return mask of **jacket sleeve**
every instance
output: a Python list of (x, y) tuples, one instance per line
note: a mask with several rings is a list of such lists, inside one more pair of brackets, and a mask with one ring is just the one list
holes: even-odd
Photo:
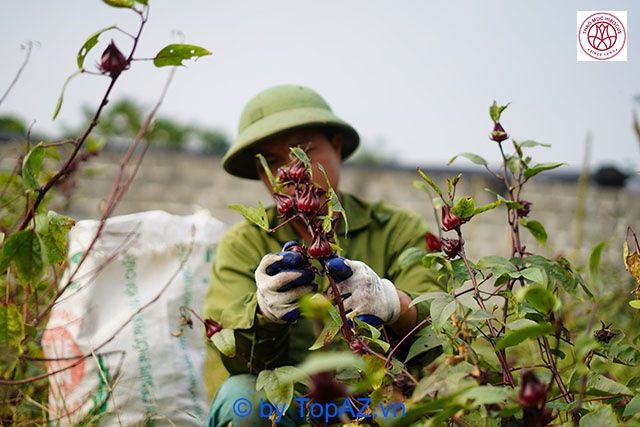
[(211, 280), (204, 304), (204, 315), (214, 319), (225, 328), (234, 329), (236, 341), (236, 355), (233, 359), (220, 354), (224, 366), (230, 374), (256, 372), (285, 364), (288, 352), (289, 328), (288, 324), (279, 324), (268, 321), (260, 314), (256, 312), (257, 302), (254, 272), (263, 255), (269, 252), (264, 239), (257, 229), (242, 224), (231, 229), (219, 244), (213, 266)]

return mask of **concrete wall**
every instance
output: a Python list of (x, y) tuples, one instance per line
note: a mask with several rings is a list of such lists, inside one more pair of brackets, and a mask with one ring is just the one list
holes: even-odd
[[(189, 214), (198, 206), (209, 209), (214, 216), (229, 224), (241, 221), (241, 216), (226, 207), (231, 203), (254, 205), (260, 200), (267, 205), (271, 201), (261, 183), (231, 177), (221, 169), (220, 158), (151, 149), (147, 154), (138, 176), (115, 212), (121, 214), (145, 210), (162, 209), (175, 214)], [(575, 175), (547, 173), (533, 179), (522, 196), (533, 203), (531, 218), (542, 221), (551, 237), (542, 253), (549, 256), (559, 253), (574, 255), (576, 228), (575, 217), (577, 186)], [(624, 189), (610, 189), (590, 184), (587, 195), (584, 229), (584, 243), (580, 249), (583, 258), (593, 244), (610, 238), (610, 245), (605, 255), (608, 260), (621, 265), (621, 247), (627, 226), (631, 225), (640, 233), (640, 196)], [(422, 215), (435, 227), (431, 205), (425, 194), (413, 187), (411, 182), (418, 179), (416, 171), (396, 168), (344, 166), (341, 188), (372, 200), (383, 199), (394, 205), (410, 209)], [(105, 151), (84, 168), (67, 213), (79, 219), (98, 217), (103, 199), (109, 194), (122, 152)], [(472, 257), (487, 254), (508, 255), (510, 247), (505, 208), (500, 208), (472, 220), (464, 229), (469, 252)], [(457, 194), (474, 196), (477, 204), (490, 202), (494, 198), (483, 189), (489, 186), (498, 188), (488, 175), (476, 171), (465, 175)], [(6, 144), (0, 144), (0, 169), (11, 169), (15, 152)], [(454, 175), (459, 171), (453, 168), (440, 167), (427, 169), (436, 181), (443, 183), (446, 177)], [(526, 244), (536, 252), (537, 245), (524, 230)]]

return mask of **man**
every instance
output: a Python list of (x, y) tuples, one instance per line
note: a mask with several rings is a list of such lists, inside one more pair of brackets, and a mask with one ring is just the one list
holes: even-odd
[[(241, 114), (238, 139), (222, 160), (224, 169), (231, 174), (243, 178), (262, 180), (270, 192), (272, 188), (256, 157), (258, 153), (263, 155), (273, 173), (289, 161), (290, 146), (304, 145), (311, 160), (316, 184), (326, 188), (324, 177), (317, 165), (322, 164), (333, 188), (338, 192), (348, 220), (348, 235), (344, 236), (344, 222), (338, 222), (337, 232), (343, 252), (326, 263), (344, 298), (345, 307), (369, 323), (388, 325), (391, 334), (401, 338), (428, 315), (428, 305), (408, 306), (416, 295), (435, 289), (421, 264), (401, 271), (398, 260), (400, 254), (409, 247), (423, 247), (427, 225), (416, 215), (378, 203), (372, 204), (352, 195), (340, 191), (340, 163), (358, 147), (360, 137), (351, 126), (334, 114), (323, 98), (309, 88), (288, 85), (274, 87), (261, 92), (248, 103)], [(261, 425), (255, 409), (251, 417), (241, 418), (234, 414), (233, 405), (237, 398), (250, 398), (255, 408), (259, 396), (255, 390), (256, 375), (260, 370), (301, 363), (315, 339), (312, 322), (299, 316), (297, 302), (302, 295), (314, 292), (327, 292), (328, 281), (316, 277), (295, 252), (283, 252), (283, 245), (292, 240), (309, 242), (310, 236), (304, 224), (293, 221), (271, 234), (246, 221), (233, 227), (219, 244), (213, 268), (212, 281), (205, 301), (204, 315), (235, 331), (237, 350), (236, 358), (220, 356), (225, 368), (231, 375), (218, 390), (209, 414), (209, 425)], [(273, 207), (268, 212), (270, 226), (274, 227), (282, 221)], [(296, 425), (303, 422), (294, 415), (284, 418), (280, 425)]]

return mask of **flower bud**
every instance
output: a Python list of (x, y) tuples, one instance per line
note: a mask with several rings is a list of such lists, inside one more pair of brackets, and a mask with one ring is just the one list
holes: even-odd
[(425, 240), (426, 246), (429, 252), (436, 252), (441, 250), (442, 248), (442, 243), (439, 237), (428, 231), (425, 235)]
[(299, 211), (307, 213), (315, 213), (319, 209), (320, 205), (320, 200), (319, 193), (314, 186), (309, 185), (305, 187), (299, 195), (297, 201), (297, 207)]
[(289, 168), (289, 175), (291, 180), (297, 183), (308, 183), (310, 178), (309, 174), (304, 165), (302, 161), (298, 160)]
[(366, 352), (365, 351), (365, 346), (364, 342), (360, 339), (355, 339), (349, 343), (349, 347), (351, 351), (358, 354)]
[(442, 249), (447, 257), (450, 259), (452, 259), (459, 255), (461, 248), (461, 242), (459, 239), (455, 239), (441, 238), (442, 245)]
[(316, 259), (328, 258), (334, 254), (334, 252), (325, 236), (321, 233), (318, 233), (313, 236), (312, 242), (309, 248), (308, 252), (310, 257)]
[(98, 67), (103, 74), (108, 74), (113, 77), (118, 75), (129, 66), (125, 57), (120, 51), (112, 40), (103, 53), (101, 59), (101, 61)]
[(546, 386), (539, 380), (533, 371), (528, 371), (523, 374), (521, 386), (518, 396), (518, 400), (521, 405), (526, 408), (535, 407), (540, 407), (543, 405), (546, 398), (547, 392)]
[(444, 231), (448, 231), (459, 228), (463, 221), (457, 216), (452, 213), (448, 205), (444, 205), (442, 208), (442, 228)]
[(310, 377), (311, 383), (309, 389), (309, 396), (314, 402), (325, 403), (332, 402), (344, 397), (347, 396), (347, 389), (345, 385), (337, 381), (331, 372), (319, 372), (319, 373), (311, 374)]
[(208, 318), (204, 320), (205, 332), (208, 339), (212, 338), (211, 337), (222, 329), (221, 325), (209, 318)]
[(493, 130), (490, 134), (490, 139), (496, 142), (501, 142), (507, 139), (509, 137), (508, 136), (504, 129), (499, 122), (496, 122)]
[(519, 217), (526, 217), (529, 215), (532, 204), (531, 202), (525, 200), (521, 200), (518, 202), (522, 207), (516, 210)]
[(276, 175), (280, 183), (282, 183), (287, 182), (292, 180), (289, 170), (289, 168), (285, 167), (281, 167), (277, 169)]
[(295, 201), (292, 197), (285, 194), (278, 193), (274, 193), (273, 197), (276, 202), (277, 212), (283, 217), (287, 217), (294, 213), (293, 210), (295, 206)]

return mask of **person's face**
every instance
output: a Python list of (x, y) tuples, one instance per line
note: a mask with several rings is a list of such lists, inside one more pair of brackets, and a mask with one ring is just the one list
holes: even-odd
[[(327, 190), (326, 179), (317, 165), (323, 165), (333, 189), (338, 191), (340, 165), (341, 161), (341, 137), (338, 132), (330, 139), (321, 131), (313, 129), (300, 129), (279, 135), (261, 145), (255, 152), (263, 155), (275, 177), (278, 168), (289, 163), (290, 147), (299, 146), (305, 149), (311, 161), (313, 169), (313, 180), (315, 184)], [(256, 159), (256, 165), (259, 176), (269, 190), (272, 191), (269, 181), (258, 159)]]

